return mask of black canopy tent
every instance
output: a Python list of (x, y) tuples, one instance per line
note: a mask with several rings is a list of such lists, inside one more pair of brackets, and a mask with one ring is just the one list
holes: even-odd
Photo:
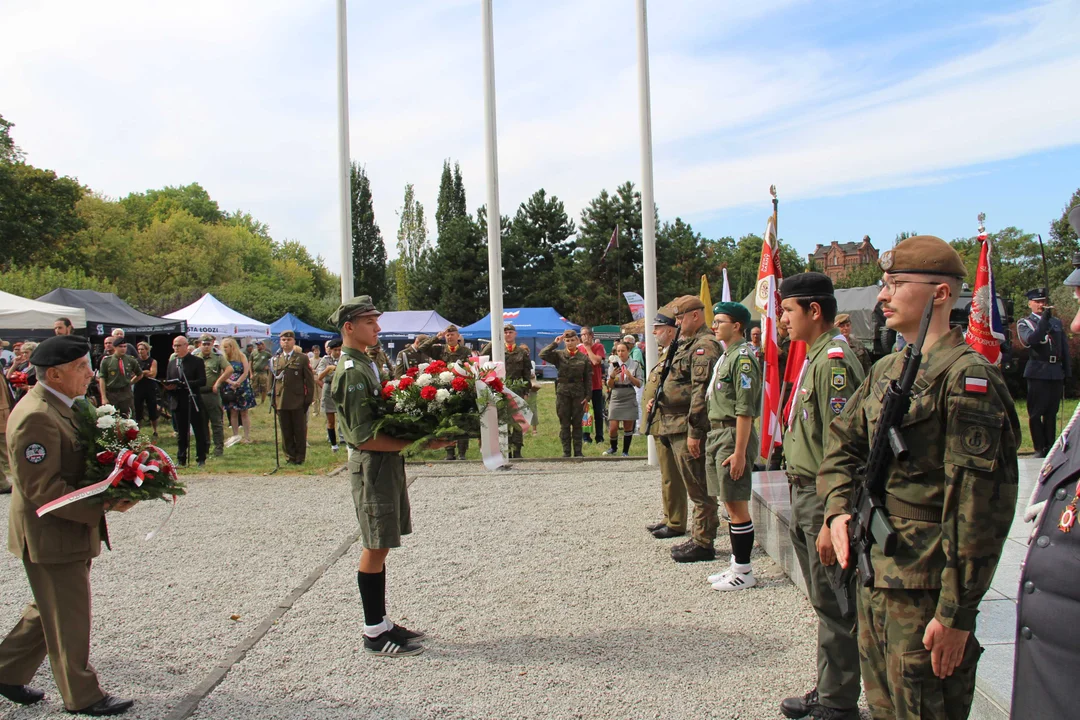
[(86, 312), (87, 335), (93, 336), (107, 336), (116, 328), (122, 329), (125, 333), (140, 335), (164, 334), (182, 334), (186, 332), (186, 321), (156, 317), (140, 312), (122, 300), (113, 293), (105, 293), (89, 290), (76, 290), (60, 288), (41, 296), (38, 300), (57, 304), (84, 308)]

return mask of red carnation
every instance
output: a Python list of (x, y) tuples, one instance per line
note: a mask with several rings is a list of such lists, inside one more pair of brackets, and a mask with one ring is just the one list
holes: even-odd
[(503, 391), (504, 387), (502, 381), (497, 377), (490, 380), (487, 384), (494, 392), (499, 393)]
[(414, 366), (407, 369), (406, 376), (410, 378), (416, 378), (419, 373), (419, 368)]
[(429, 385), (422, 388), (420, 392), (420, 396), (425, 400), (430, 401), (435, 399), (437, 391), (435, 387), (431, 385)]
[(468, 381), (464, 377), (456, 376), (451, 382), (451, 387), (454, 391), (459, 392), (465, 392), (468, 388)]
[(125, 433), (126, 440), (135, 440), (138, 436), (139, 432), (138, 428), (128, 428)]
[(116, 458), (116, 454), (111, 451), (106, 450), (99, 452), (96, 456), (98, 461), (103, 464), (110, 464), (114, 463)]
[(445, 362), (440, 360), (432, 361), (426, 370), (427, 373), (432, 374), (437, 374), (442, 372), (446, 370), (447, 366)]
[(401, 378), (398, 382), (398, 389), (403, 390), (412, 385), (414, 381), (412, 377), (406, 376)]
[(387, 399), (389, 399), (394, 391), (394, 386), (387, 384), (385, 384), (382, 389), (382, 396)]

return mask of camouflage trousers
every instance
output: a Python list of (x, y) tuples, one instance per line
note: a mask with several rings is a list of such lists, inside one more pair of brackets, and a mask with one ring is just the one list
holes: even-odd
[(583, 398), (577, 395), (556, 394), (556, 410), (560, 425), (560, 438), (564, 454), (570, 454), (572, 448), (574, 453), (582, 454), (582, 418), (584, 413)]
[(719, 527), (718, 503), (717, 498), (708, 494), (706, 479), (704, 441), (702, 441), (702, 454), (697, 458), (693, 457), (687, 447), (687, 434), (679, 433), (665, 437), (689, 499), (693, 504), (693, 524), (690, 535), (693, 542), (704, 547), (713, 547)]
[(942, 680), (933, 674), (930, 652), (923, 647), (923, 636), (927, 625), (934, 616), (940, 590), (917, 590), (860, 588), (858, 595), (858, 635), (861, 669), (867, 701), (874, 720), (966, 720), (974, 697), (976, 669), (982, 649), (972, 632), (962, 660), (951, 676)]
[(656, 452), (661, 474), (661, 480), (663, 519), (667, 526), (678, 531), (685, 531), (687, 514), (687, 491), (677, 464), (670, 448), (666, 437), (656, 436)]

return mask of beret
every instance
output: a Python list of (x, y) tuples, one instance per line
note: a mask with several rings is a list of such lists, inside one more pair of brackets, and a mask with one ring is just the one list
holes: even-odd
[(328, 322), (336, 328), (341, 328), (347, 322), (356, 317), (372, 315), (378, 316), (382, 313), (376, 309), (370, 296), (368, 295), (354, 297), (340, 305), (328, 318)]
[(516, 327), (511, 323), (506, 323), (508, 324), (504, 324), (504, 331), (508, 330), (512, 330), (516, 332)]
[(846, 313), (842, 313), (835, 316), (834, 325), (838, 325), (842, 324), (846, 322), (850, 322), (850, 314)]
[(200, 342), (212, 342), (216, 339), (212, 335), (205, 333), (199, 337)]
[(698, 296), (690, 295), (684, 295), (672, 301), (669, 305), (675, 312), (676, 316), (696, 310), (700, 310), (704, 309), (704, 305)]
[(962, 279), (967, 276), (967, 270), (958, 253), (945, 241), (935, 236), (919, 235), (907, 238), (891, 249), (882, 253), (879, 260), (879, 265), (882, 270), (891, 274), (912, 273), (950, 276)]
[(341, 347), (343, 344), (342, 338), (334, 338), (328, 342), (328, 348), (332, 349)]
[(449, 333), (450, 332), (459, 332), (459, 329), (455, 324), (451, 323), (446, 327), (445, 332)]
[(1048, 298), (1048, 293), (1046, 288), (1039, 287), (1030, 290), (1025, 293), (1026, 298), (1029, 300), (1044, 300)]
[(832, 280), (825, 274), (817, 272), (803, 272), (783, 279), (780, 286), (780, 299), (797, 298), (814, 298), (834, 296), (834, 288)]
[(76, 335), (63, 335), (50, 337), (38, 344), (30, 356), (30, 363), (35, 366), (42, 367), (53, 367), (71, 362), (89, 354), (90, 348), (87, 339)]
[(291, 330), (285, 330), (280, 333), (279, 338), (291, 338), (295, 339), (295, 333)]
[(653, 324), (655, 326), (665, 326), (674, 327), (677, 325), (674, 317), (675, 313), (674, 309), (670, 305), (659, 308), (658, 312), (654, 319)]
[(737, 322), (741, 323), (745, 329), (750, 321), (750, 313), (748, 309), (740, 303), (732, 302), (719, 302), (714, 305), (713, 310), (714, 315), (727, 315)]

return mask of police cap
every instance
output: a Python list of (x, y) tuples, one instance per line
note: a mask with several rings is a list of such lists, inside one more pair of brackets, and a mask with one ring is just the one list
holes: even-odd
[(704, 306), (701, 300), (698, 296), (690, 295), (685, 295), (676, 299), (669, 304), (669, 307), (673, 308), (676, 316), (681, 315), (696, 310), (703, 310)]
[(62, 335), (50, 337), (40, 342), (31, 354), (30, 359), (31, 364), (38, 367), (53, 367), (71, 362), (89, 354), (90, 350), (88, 342), (85, 338), (75, 335)]
[(1048, 297), (1048, 292), (1046, 288), (1039, 287), (1030, 290), (1025, 293), (1026, 298), (1030, 301), (1035, 300), (1046, 300)]
[(817, 298), (834, 296), (834, 288), (832, 280), (825, 274), (817, 272), (803, 272), (783, 279), (780, 286), (780, 293), (781, 299), (796, 298)]
[(343, 327), (345, 323), (355, 318), (372, 315), (377, 316), (382, 314), (376, 309), (370, 296), (368, 295), (354, 297), (340, 305), (328, 319), (328, 321), (334, 328), (339, 328)]
[(919, 235), (907, 238), (891, 249), (882, 253), (879, 260), (879, 265), (882, 270), (891, 274), (911, 273), (950, 276), (962, 279), (967, 275), (967, 270), (958, 253), (945, 241), (935, 236)]
[(748, 309), (740, 303), (732, 302), (719, 302), (714, 305), (713, 310), (714, 315), (726, 315), (730, 317), (735, 321), (741, 323), (744, 329), (750, 322), (750, 313)]
[(668, 306), (660, 307), (653, 321), (653, 326), (665, 326), (676, 327), (675, 312), (669, 304)]

